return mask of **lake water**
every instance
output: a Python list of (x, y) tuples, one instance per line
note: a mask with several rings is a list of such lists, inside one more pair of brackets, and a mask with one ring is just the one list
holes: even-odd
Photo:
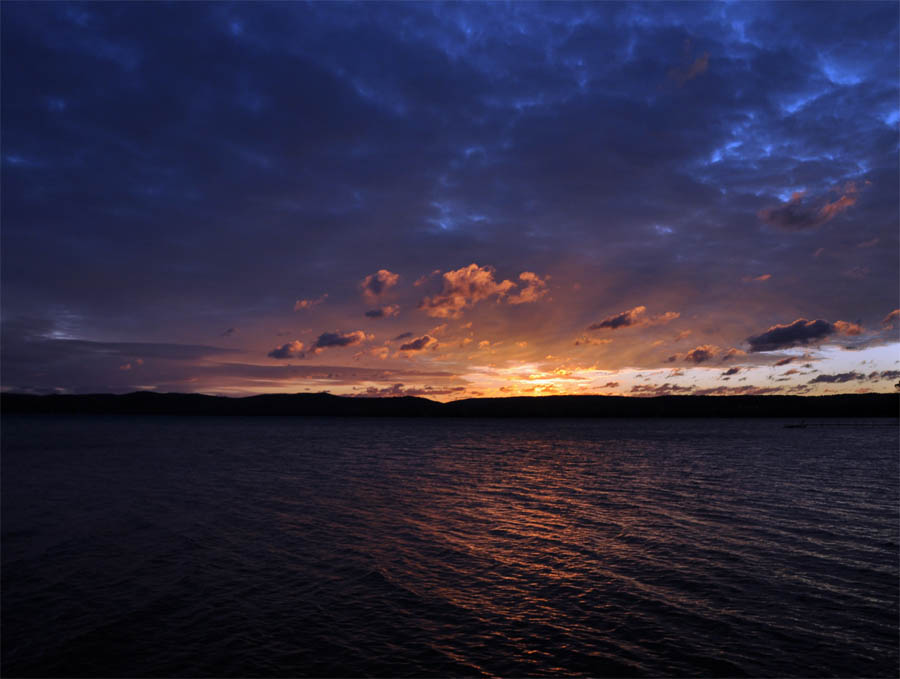
[(3, 676), (399, 676), (496, 675), (897, 677), (900, 570), (898, 428), (818, 427), (786, 430), (780, 420), (457, 420), (8, 416), (2, 426), (2, 666)]

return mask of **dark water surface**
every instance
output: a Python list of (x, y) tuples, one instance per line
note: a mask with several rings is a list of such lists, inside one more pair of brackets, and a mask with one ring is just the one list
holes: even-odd
[(631, 675), (896, 677), (898, 673), (898, 585), (900, 581), (898, 429), (842, 427), (785, 429), (779, 420), (413, 420), (21, 416), (2, 419), (2, 675), (171, 676)]

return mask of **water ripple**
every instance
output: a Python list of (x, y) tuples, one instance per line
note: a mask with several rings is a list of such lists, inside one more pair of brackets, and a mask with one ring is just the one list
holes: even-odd
[(2, 668), (4, 676), (892, 676), (898, 675), (898, 552), (900, 541), (897, 436), (894, 429), (829, 428), (785, 431), (779, 421), (494, 421), (336, 420), (305, 418), (114, 418), (6, 417), (3, 422), (2, 527)]

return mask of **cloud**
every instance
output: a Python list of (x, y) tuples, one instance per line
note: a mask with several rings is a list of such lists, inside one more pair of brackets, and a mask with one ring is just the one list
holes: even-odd
[(297, 311), (310, 309), (324, 302), (328, 295), (327, 293), (316, 299), (298, 299), (295, 303), (293, 309)]
[(621, 327), (626, 327), (637, 324), (646, 310), (646, 306), (638, 306), (633, 308), (605, 318), (599, 322), (589, 325), (588, 330), (609, 329), (617, 329)]
[(369, 299), (373, 301), (377, 299), (391, 288), (396, 285), (399, 279), (399, 275), (386, 269), (382, 269), (365, 277), (360, 285), (364, 295)]
[(37, 350), (46, 351), (59, 357), (63, 356), (74, 358), (78, 356), (113, 356), (130, 357), (136, 355), (152, 358), (180, 361), (190, 361), (225, 353), (239, 352), (240, 350), (201, 345), (192, 345), (157, 343), (123, 342), (99, 342), (71, 339), (48, 339), (31, 339), (31, 346)]
[(863, 242), (860, 242), (857, 246), (857, 248), (869, 248), (874, 246), (879, 243), (880, 239), (877, 237), (874, 238)]
[(801, 317), (790, 324), (772, 326), (762, 333), (747, 339), (751, 352), (773, 351), (779, 349), (802, 345), (821, 340), (835, 333), (836, 329), (834, 325), (824, 320), (808, 320)]
[(582, 335), (581, 337), (575, 340), (574, 344), (575, 346), (586, 345), (603, 345), (611, 343), (614, 341), (610, 338), (597, 339)]
[(849, 322), (839, 320), (834, 323), (835, 330), (841, 334), (851, 336), (859, 335), (863, 332), (863, 328), (861, 325)]
[(895, 309), (888, 314), (882, 321), (882, 326), (886, 329), (892, 329), (896, 322), (900, 321), (900, 309)]
[(228, 337), (234, 335), (236, 332), (236, 328), (232, 327), (230, 327), (221, 333), (222, 338), (223, 337)]
[(800, 360), (800, 357), (791, 356), (777, 361), (773, 364), (776, 367), (787, 365), (796, 360)]
[(673, 68), (668, 73), (669, 77), (678, 84), (679, 87), (683, 86), (688, 81), (706, 72), (708, 68), (709, 56), (709, 52), (704, 52), (701, 56), (697, 57), (692, 63), (686, 66)]
[(506, 279), (501, 282), (494, 281), (494, 269), (489, 266), (481, 267), (474, 263), (466, 267), (444, 273), (442, 277), (442, 290), (437, 294), (423, 299), (418, 306), (430, 316), (444, 318), (458, 318), (464, 310), (480, 301), (495, 296), (502, 299), (516, 284)]
[(305, 358), (304, 345), (303, 341), (295, 340), (284, 344), (270, 351), (266, 356), (277, 359), (301, 358)]
[(379, 308), (366, 311), (364, 316), (372, 318), (383, 318), (395, 316), (399, 313), (399, 306), (395, 305), (387, 305)]
[[(370, 338), (362, 331), (354, 331), (349, 333), (339, 332), (330, 332), (322, 333), (308, 349), (308, 353), (317, 354), (326, 348), (351, 346), (361, 343)], [(303, 342), (295, 340), (274, 349), (267, 354), (270, 357), (278, 359), (299, 358), (304, 358), (306, 354)]]
[(750, 385), (736, 387), (722, 386), (717, 386), (708, 388), (694, 389), (693, 394), (699, 396), (724, 396), (747, 395), (765, 395), (775, 393), (781, 391), (781, 387), (763, 387)]
[(397, 341), (413, 337), (415, 335), (411, 332), (404, 332), (394, 337), (392, 341)]
[(814, 199), (807, 199), (804, 191), (795, 192), (787, 202), (778, 207), (761, 209), (758, 214), (759, 218), (768, 224), (789, 231), (812, 230), (826, 223), (852, 206), (857, 202), (858, 190), (854, 182), (848, 182), (843, 189), (843, 195), (833, 202), (827, 202), (827, 198), (821, 197)]
[(403, 383), (396, 383), (390, 386), (381, 388), (369, 386), (365, 391), (355, 395), (357, 397), (378, 397), (376, 398), (412, 396), (422, 397), (441, 396), (455, 394), (459, 394), (465, 391), (465, 387), (461, 386), (437, 388), (429, 386), (423, 387), (405, 387)]
[(611, 381), (601, 385), (601, 388), (616, 388), (620, 386), (620, 383), (617, 381)]
[(869, 380), (885, 379), (889, 379), (891, 380), (900, 378), (900, 370), (884, 370), (880, 372), (871, 372), (868, 376)]
[(747, 355), (746, 352), (740, 349), (732, 347), (727, 350), (723, 355), (721, 360), (724, 362), (728, 361), (732, 359), (742, 357)]
[(362, 343), (368, 338), (362, 330), (348, 332), (330, 332), (322, 333), (310, 347), (310, 351), (317, 353), (321, 350), (328, 348), (350, 346)]
[(767, 273), (768, 274), (763, 274), (755, 277), (751, 276), (746, 276), (742, 278), (742, 282), (763, 282), (768, 280), (772, 278), (772, 275)]
[(389, 357), (390, 351), (389, 347), (385, 345), (372, 347), (361, 350), (353, 355), (354, 360), (359, 360), (365, 357), (370, 357), (379, 360), (384, 360)]
[(827, 383), (845, 383), (851, 381), (858, 381), (865, 380), (866, 376), (860, 373), (853, 371), (849, 372), (836, 374), (820, 374), (806, 384)]
[(841, 276), (854, 280), (861, 280), (867, 277), (870, 272), (870, 268), (863, 266), (855, 266), (841, 272)]
[(678, 312), (669, 311), (650, 317), (645, 323), (645, 325), (656, 325), (668, 323), (680, 317), (680, 313)]
[(418, 278), (413, 284), (414, 287), (419, 287), (427, 283), (431, 279), (440, 275), (442, 270), (436, 269), (431, 272)]
[(654, 325), (667, 323), (678, 318), (680, 313), (671, 311), (651, 317), (645, 317), (646, 307), (642, 305), (633, 308), (605, 318), (598, 322), (588, 326), (588, 330), (608, 329), (613, 330), (617, 329), (621, 327)]
[(718, 346), (706, 344), (695, 348), (685, 354), (685, 360), (698, 364), (705, 362), (718, 355), (721, 350)]
[(454, 377), (453, 373), (441, 371), (402, 370), (354, 366), (312, 365), (261, 365), (238, 363), (218, 363), (211, 365), (195, 366), (192, 371), (207, 376), (225, 377), (231, 380), (240, 379), (273, 382), (293, 382), (297, 380), (326, 380), (343, 384), (355, 384), (361, 380), (388, 383), (396, 382), (398, 378), (413, 380)]
[(739, 373), (741, 369), (740, 367), (732, 367), (727, 370), (720, 375), (723, 376), (731, 376)]
[(679, 393), (688, 393), (694, 390), (692, 386), (682, 386), (669, 383), (665, 383), (661, 385), (636, 385), (631, 388), (630, 393), (639, 394), (664, 395)]
[(519, 274), (519, 279), (524, 282), (524, 287), (517, 293), (507, 298), (507, 303), (514, 304), (532, 303), (537, 301), (547, 294), (548, 290), (546, 279), (541, 279), (536, 273), (526, 271)]
[(135, 361), (123, 364), (118, 368), (122, 371), (127, 371), (132, 370), (133, 367), (143, 365), (144, 361), (140, 358), (135, 360)]
[(420, 351), (437, 345), (438, 340), (429, 335), (424, 335), (400, 346), (400, 350), (412, 352)]

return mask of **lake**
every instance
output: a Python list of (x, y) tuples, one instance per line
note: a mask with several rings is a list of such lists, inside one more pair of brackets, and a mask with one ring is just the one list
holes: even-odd
[(897, 427), (828, 426), (786, 430), (783, 420), (558, 420), (6, 416), (2, 423), (2, 669), (3, 676), (476, 676), (492, 675), (896, 677), (898, 673), (900, 574), (900, 476)]

